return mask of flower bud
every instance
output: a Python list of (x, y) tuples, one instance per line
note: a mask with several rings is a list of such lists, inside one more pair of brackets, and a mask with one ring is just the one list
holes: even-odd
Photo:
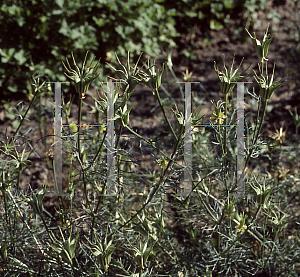
[(246, 30), (249, 35), (251, 38), (254, 44), (256, 52), (257, 52), (258, 56), (262, 64), (265, 59), (267, 61), (266, 57), (268, 53), (269, 46), (271, 42), (276, 35), (276, 34), (271, 38), (269, 38), (270, 34), (268, 36), (267, 34), (269, 26), (269, 24), (266, 32), (264, 35), (263, 40), (261, 43), (260, 41), (256, 39), (256, 35), (254, 32), (254, 37), (252, 36), (251, 35), (247, 29)]
[(35, 214), (41, 217), (43, 217), (43, 213), (44, 209), (43, 204), (43, 200), (46, 192), (46, 188), (44, 186), (43, 190), (42, 190), (37, 193), (33, 193), (33, 194), (32, 198), (28, 199), (27, 200), (28, 204), (31, 206)]
[(231, 93), (233, 89), (237, 82), (240, 82), (244, 80), (248, 75), (244, 76), (242, 76), (249, 68), (250, 66), (244, 71), (240, 74), (237, 74), (237, 71), (240, 67), (242, 63), (243, 59), (242, 60), (238, 68), (233, 72), (233, 68), (234, 58), (233, 59), (232, 65), (229, 73), (225, 65), (225, 56), (223, 56), (223, 64), (224, 72), (220, 72), (218, 68), (216, 68), (216, 62), (214, 62), (214, 68), (219, 78), (220, 82), (220, 89), (223, 94), (226, 94)]
[(266, 64), (266, 77), (264, 76), (263, 69), (262, 71), (259, 64), (258, 64), (261, 77), (258, 77), (258, 76), (254, 70), (255, 77), (254, 75), (254, 77), (260, 88), (260, 97), (264, 100), (266, 101), (270, 99), (277, 88), (283, 84), (283, 81), (284, 77), (279, 81), (277, 81), (273, 82), (274, 76), (275, 67), (275, 63), (274, 62), (273, 73), (269, 82), (269, 78), (267, 70), (267, 62)]
[[(75, 68), (76, 69), (72, 69), (69, 63), (68, 59), (66, 59), (68, 67), (62, 62), (64, 66), (67, 71), (71, 76), (70, 76), (65, 73), (66, 76), (71, 79), (74, 85), (76, 90), (79, 95), (80, 99), (84, 99), (85, 98), (85, 94), (90, 84), (98, 77), (100, 73), (96, 73), (100, 67), (99, 60), (94, 67), (88, 66), (90, 67), (86, 67), (86, 60), (88, 52), (89, 51), (87, 51), (83, 64), (81, 71), (77, 65), (73, 55), (73, 51), (71, 54)], [(94, 58), (93, 59), (91, 65), (93, 64)]]

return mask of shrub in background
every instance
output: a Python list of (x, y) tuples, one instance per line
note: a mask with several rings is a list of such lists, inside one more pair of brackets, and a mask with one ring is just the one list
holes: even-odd
[[(51, 81), (66, 81), (61, 62), (71, 49), (82, 61), (85, 53), (88, 49), (103, 60), (115, 59), (111, 52), (117, 51), (120, 56), (126, 56), (126, 52), (130, 50), (133, 55), (137, 55), (142, 51), (151, 56), (156, 56), (160, 55), (162, 48), (166, 50), (175, 47), (178, 42), (179, 33), (190, 31), (196, 24), (207, 30), (212, 29), (220, 30), (233, 15), (238, 15), (245, 10), (250, 14), (254, 14), (255, 10), (263, 8), (266, 4), (266, 0), (247, 0), (243, 1), (227, 0), (192, 1), (188, 0), (177, 1), (151, 0), (133, 0), (129, 1), (107, 0), (90, 1), (62, 0), (51, 1), (23, 0), (5, 0), (0, 6), (1, 35), (0, 40), (0, 55), (2, 65), (0, 69), (0, 94), (7, 94), (22, 92), (31, 92), (31, 86), (28, 80), (37, 69), (43, 75), (47, 75)], [(106, 76), (106, 69), (103, 67), (101, 74)]]

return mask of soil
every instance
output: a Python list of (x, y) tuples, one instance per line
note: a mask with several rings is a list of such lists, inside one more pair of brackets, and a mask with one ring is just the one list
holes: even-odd
[[(178, 50), (174, 49), (172, 58), (174, 71), (178, 79), (182, 80), (182, 72), (193, 71), (194, 81), (200, 81), (203, 87), (193, 85), (192, 90), (205, 102), (203, 113), (211, 114), (210, 100), (215, 99), (216, 102), (221, 97), (217, 75), (214, 69), (214, 60), (221, 70), (224, 53), (227, 68), (231, 66), (232, 58), (235, 53), (235, 68), (244, 56), (244, 61), (241, 69), (246, 69), (250, 64), (252, 68), (257, 69), (258, 58), (255, 52), (253, 42), (249, 39), (243, 43), (243, 38), (234, 32), (239, 27), (236, 21), (231, 20), (222, 31), (210, 31), (208, 41), (195, 25), (194, 32), (182, 34)], [(293, 38), (293, 29), (289, 32), (290, 28), (297, 26), (300, 22), (292, 23), (295, 18), (295, 3), (291, 0), (269, 2), (269, 6), (264, 12), (260, 11), (255, 24), (257, 37), (260, 41), (269, 23), (270, 25), (269, 31), (272, 35), (276, 31), (277, 35), (271, 43), (268, 56), (270, 66), (276, 61), (275, 80), (288, 74), (286, 78), (287, 82), (279, 88), (271, 98), (267, 116), (267, 122), (263, 130), (275, 131), (273, 123), (278, 127), (282, 126), (287, 127), (287, 137), (292, 138), (295, 133), (295, 127), (289, 111), (300, 107), (300, 80), (298, 72), (300, 65), (300, 53), (297, 49), (297, 44)], [(51, 113), (44, 112), (43, 116), (46, 128), (39, 132), (38, 123), (33, 114), (30, 114), (20, 133), (30, 139), (26, 149), (35, 148), (34, 152), (29, 155), (30, 163), (23, 172), (21, 179), (21, 187), (25, 188), (30, 184), (32, 189), (41, 188), (44, 183), (51, 188), (53, 184), (53, 175), (50, 144), (53, 140), (53, 118)], [(131, 113), (130, 123), (134, 130), (144, 136), (149, 137), (153, 135), (160, 137), (168, 136), (168, 130), (159, 107), (151, 91), (143, 87), (137, 87), (130, 100), (131, 103), (137, 102)], [(15, 131), (12, 127), (12, 122), (6, 115), (6, 111), (1, 103), (0, 110), (0, 137), (2, 141), (5, 136), (11, 137)], [(153, 167), (154, 160), (150, 153), (146, 153), (147, 162), (144, 166)], [(276, 22), (276, 18), (268, 18), (268, 13), (273, 10), (280, 14), (280, 20)], [(71, 118), (75, 123), (78, 108), (75, 103), (71, 110)], [(172, 91), (173, 96), (179, 101), (180, 94), (178, 89)], [(169, 72), (170, 86), (174, 89), (176, 85)], [(183, 48), (191, 50), (189, 59), (183, 53)], [(48, 198), (46, 206), (53, 206), (53, 198)], [(88, 106), (83, 106), (83, 115), (87, 115), (89, 110)], [(88, 95), (84, 102), (93, 104), (92, 98)], [(51, 103), (52, 98), (42, 100), (44, 105)], [(253, 78), (253, 85), (257, 94), (258, 89)], [(12, 99), (11, 104), (16, 105), (20, 102)], [(32, 130), (25, 135), (24, 132), (28, 129)], [(24, 99), (24, 104), (28, 105), (28, 101)], [(66, 179), (62, 186), (66, 187)], [(164, 80), (163, 86), (168, 87)], [(90, 93), (96, 93), (92, 88)], [(125, 139), (120, 142), (125, 145)], [(164, 94), (162, 90), (162, 99)]]

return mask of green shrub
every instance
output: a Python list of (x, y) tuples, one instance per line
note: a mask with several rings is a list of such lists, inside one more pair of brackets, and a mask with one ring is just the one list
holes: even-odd
[[(243, 1), (227, 0), (192, 1), (136, 0), (127, 1), (111, 0), (85, 1), (65, 0), (48, 1), (26, 0), (5, 0), (0, 6), (1, 35), (0, 40), (1, 47), (0, 54), (2, 65), (0, 69), (0, 92), (4, 94), (32, 92), (32, 88), (27, 81), (34, 71), (39, 71), (41, 75), (47, 76), (52, 81), (66, 81), (61, 63), (62, 59), (72, 50), (82, 61), (85, 53), (88, 49), (98, 57), (102, 57), (102, 62), (115, 58), (112, 52), (116, 52), (122, 57), (130, 50), (134, 57), (142, 51), (151, 56), (157, 56), (162, 53), (162, 49), (166, 50), (176, 47), (179, 32), (188, 32), (197, 24), (203, 30), (215, 29), (220, 31), (230, 18), (240, 16), (245, 9), (248, 15), (254, 14), (257, 9), (261, 9), (266, 5), (266, 1), (260, 0), (247, 0)], [(107, 68), (103, 66), (101, 74), (105, 77), (107, 73)]]
[(0, 53), (2, 65), (0, 70), (1, 88), (2, 93), (22, 92), (31, 91), (30, 85), (27, 81), (34, 71), (39, 70), (40, 74), (48, 76), (51, 81), (66, 81), (61, 61), (72, 49), (81, 60), (88, 49), (103, 60), (108, 59), (115, 50), (123, 56), (129, 50), (134, 54), (145, 52), (152, 56), (158, 55), (161, 51), (160, 47), (166, 45), (174, 47), (173, 37), (179, 36), (174, 27), (174, 21), (172, 17), (174, 10), (167, 10), (157, 1), (145, 0), (119, 1), (115, 0), (89, 1), (66, 1), (62, 0), (50, 1), (8, 1), (1, 4), (0, 9), (0, 19), (2, 28), (0, 41), (1, 45)]

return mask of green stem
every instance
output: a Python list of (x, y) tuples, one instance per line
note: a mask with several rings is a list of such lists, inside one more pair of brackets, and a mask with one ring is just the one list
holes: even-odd
[[(227, 122), (228, 115), (227, 117), (228, 101), (228, 94), (226, 94), (224, 95), (225, 99), (225, 109), (224, 113), (225, 117), (225, 123), (223, 135), (223, 140), (221, 140), (222, 151), (223, 155), (222, 156), (222, 164), (223, 172), (224, 176), (223, 176), (227, 193), (229, 192), (228, 186), (227, 183), (227, 174), (226, 165), (227, 145), (227, 126), (228, 120)], [(221, 235), (219, 231), (217, 234), (217, 252), (220, 256), (221, 248)], [(225, 205), (224, 207), (220, 219), (218, 222), (218, 223), (219, 228), (221, 224), (223, 219), (225, 210)], [(219, 263), (217, 267), (217, 272), (219, 272), (220, 266), (219, 268)], [(220, 124), (219, 127), (220, 139), (221, 139)]]
[[(79, 104), (78, 121), (78, 153), (78, 157), (82, 171), (83, 182), (84, 186), (84, 193), (86, 201), (87, 206), (90, 210), (90, 205), (88, 199), (87, 190), (85, 174), (85, 170), (82, 163), (81, 157), (81, 153), (80, 136), (80, 127), (81, 123), (82, 105), (82, 99), (80, 96), (79, 100)], [(80, 93), (79, 96), (83, 94), (84, 93)]]
[(259, 122), (259, 126), (258, 131), (253, 135), (255, 136), (253, 141), (252, 142), (252, 148), (250, 150), (249, 154), (247, 156), (246, 163), (245, 161), (244, 172), (246, 168), (252, 154), (254, 149), (254, 147), (258, 139), (258, 137), (261, 131), (263, 122), (266, 114), (267, 100), (262, 100), (263, 102), (263, 112)]
[(36, 97), (39, 92), (39, 90), (36, 90), (36, 91), (33, 98), (32, 99), (23, 117), (22, 118), (20, 123), (14, 135), (11, 139), (10, 142), (12, 141), (13, 137), (17, 137), (15, 136), (19, 133), (18, 132), (20, 129), (27, 115), (27, 114), (29, 111)]
[[(171, 66), (167, 66), (175, 80), (177, 81), (175, 82), (179, 82), (179, 81)], [(184, 93), (180, 84), (179, 83), (179, 87), (182, 99), (184, 99)], [(168, 79), (168, 74), (167, 76), (168, 87), (169, 91), (170, 91)]]
[(19, 166), (18, 171), (17, 184), (17, 189), (19, 192), (20, 184), (21, 170), (21, 169)]
[(157, 88), (155, 91), (155, 95), (156, 94), (158, 100), (164, 116), (171, 130), (173, 135), (174, 135), (174, 136), (177, 141), (177, 137), (175, 132), (165, 112), (165, 110), (162, 104), (161, 99)]
[(120, 125), (119, 132), (119, 136), (117, 138), (115, 149), (118, 149), (118, 147), (121, 135), (123, 129), (123, 125)]
[(168, 65), (165, 72), (166, 76), (167, 86), (169, 91), (171, 91), (169, 79), (168, 72), (167, 72), (169, 68), (170, 73), (171, 71), (169, 67)]
[[(199, 184), (211, 175), (215, 173), (219, 169), (215, 169), (213, 170), (203, 178), (194, 185), (193, 186), (191, 191), (190, 194), (199, 186)], [(210, 214), (212, 219), (216, 222), (218, 221), (215, 217), (209, 210), (205, 203), (202, 199), (200, 195), (199, 195), (199, 191), (197, 191), (198, 194), (201, 199), (202, 203), (205, 207), (206, 209)], [(202, 193), (200, 194), (204, 194), (206, 198), (207, 196), (214, 200), (215, 201), (219, 201), (216, 198), (209, 193), (208, 193), (201, 191)], [(180, 207), (185, 204), (190, 195), (188, 195), (185, 199), (185, 200), (181, 202)], [(193, 181), (192, 181), (193, 183), (195, 182)]]
[(261, 248), (262, 266), (263, 271), (264, 269), (266, 264), (264, 260), (265, 258), (265, 244), (266, 238), (267, 220), (267, 216), (265, 219), (265, 223), (263, 227), (263, 243)]
[[(256, 122), (254, 130), (254, 137), (257, 132), (257, 128), (260, 121), (260, 116), (261, 104), (261, 100), (260, 98), (258, 106), (258, 110)], [(252, 142), (253, 144), (253, 140), (252, 138)]]
[[(200, 200), (204, 206), (204, 207), (209, 214), (210, 216), (213, 220), (213, 221), (217, 222), (217, 219), (214, 215), (211, 210), (207, 205), (200, 194), (199, 193), (198, 191), (198, 195), (200, 199)], [(208, 195), (209, 197), (211, 196), (209, 195)]]
[[(220, 234), (218, 231), (217, 238), (217, 252), (220, 256), (221, 242)], [(217, 266), (217, 276), (221, 276), (219, 274), (220, 268), (220, 264), (218, 261)]]
[(101, 143), (95, 156), (90, 164), (86, 169), (85, 167), (85, 171), (87, 170), (92, 166), (96, 159), (99, 154), (100, 153), (105, 140), (107, 133), (104, 134), (104, 135)]
[(259, 123), (260, 123), (258, 131), (256, 134), (256, 136), (253, 142), (254, 146), (256, 144), (257, 140), (262, 128), (263, 122), (265, 117), (267, 104), (267, 100), (262, 100), (263, 102), (263, 115), (262, 113), (261, 119)]
[(95, 216), (97, 212), (101, 201), (100, 200), (100, 196), (96, 207), (92, 215), (92, 219), (93, 217), (92, 221), (91, 234), (90, 240), (92, 243), (93, 239), (94, 231), (95, 220)]
[(6, 192), (5, 188), (4, 175), (4, 171), (3, 173), (3, 177), (2, 188), (1, 186), (2, 193), (4, 197), (5, 212), (6, 220), (6, 224), (9, 225), (10, 231), (11, 234), (11, 226), (10, 221), (8, 215), (8, 206)]
[(78, 142), (78, 150), (79, 158), (81, 161), (81, 156), (80, 141), (80, 129), (81, 121), (82, 105), (82, 100), (80, 97), (79, 101), (79, 105), (78, 120), (78, 140), (77, 138)]
[(227, 145), (227, 112), (228, 98), (228, 94), (225, 94), (225, 123), (224, 132), (223, 149), (223, 166), (224, 178), (225, 186), (228, 193), (227, 179), (226, 176), (226, 163)]
[(44, 225), (49, 237), (51, 238), (50, 232), (46, 223), (43, 215), (41, 215), (42, 221), (43, 221), (43, 225)]

